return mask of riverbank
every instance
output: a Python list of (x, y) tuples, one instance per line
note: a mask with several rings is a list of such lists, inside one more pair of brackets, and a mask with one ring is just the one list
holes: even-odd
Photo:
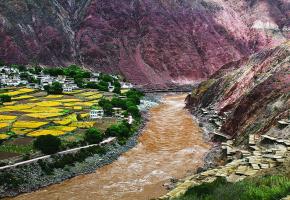
[(126, 200), (131, 199), (146, 200), (158, 197), (167, 193), (163, 185), (173, 178), (179, 179), (186, 176), (203, 165), (203, 155), (208, 152), (210, 146), (202, 139), (202, 132), (188, 111), (184, 109), (184, 101), (186, 94), (180, 94), (170, 93), (163, 97), (161, 103), (153, 108), (149, 112), (150, 118), (138, 139), (138, 144), (133, 148), (123, 154), (115, 161), (110, 164), (100, 168), (93, 173), (76, 177), (48, 187), (39, 190), (35, 192), (17, 196), (14, 200), (35, 200), (58, 199), (89, 199), (106, 200), (111, 199)]
[(209, 122), (210, 118), (210, 114), (215, 114), (213, 110), (209, 115), (203, 115), (200, 113), (196, 112), (192, 112), (188, 110), (192, 116), (192, 120), (197, 123), (199, 127), (202, 131), (202, 135), (204, 142), (209, 144), (212, 146), (209, 150), (204, 156), (202, 160), (203, 160), (203, 165), (200, 167), (196, 169), (197, 170), (180, 179), (171, 179), (169, 183), (164, 184), (165, 187), (168, 191), (169, 192), (175, 188), (176, 188), (179, 183), (184, 181), (186, 178), (202, 172), (216, 167), (224, 164), (222, 152), (221, 144), (212, 141), (213, 132), (218, 132), (218, 130), (213, 124)]
[[(113, 143), (105, 146), (106, 150), (105, 154), (95, 154), (87, 158), (84, 162), (76, 163), (72, 166), (66, 166), (61, 169), (54, 169), (53, 173), (51, 174), (44, 171), (42, 166), (42, 162), (35, 162), (9, 169), (1, 170), (0, 175), (1, 180), (13, 179), (12, 183), (12, 187), (8, 188), (3, 186), (3, 184), (0, 185), (0, 197), (10, 197), (18, 195), (22, 193), (28, 193), (47, 186), (58, 183), (71, 178), (81, 175), (93, 173), (97, 169), (104, 166), (109, 164), (116, 160), (121, 155), (136, 146), (138, 142), (138, 138), (142, 132), (148, 120), (148, 110), (153, 106), (157, 105), (160, 101), (160, 97), (151, 95), (149, 96), (145, 96), (142, 101), (142, 105), (140, 109), (142, 113), (142, 119), (138, 131), (132, 136), (128, 139), (125, 145), (120, 145), (117, 140)], [(51, 161), (52, 158), (45, 160), (47, 162)]]
[[(199, 122), (199, 126), (203, 128), (204, 139), (212, 141), (213, 145), (212, 149), (208, 152), (204, 158), (204, 166), (191, 175), (177, 181), (172, 189), (165, 195), (159, 198), (160, 200), (177, 199), (196, 199), (196, 193), (193, 188), (203, 188), (207, 187), (212, 183), (213, 188), (209, 190), (209, 192), (205, 194), (203, 189), (203, 195), (211, 195), (211, 192), (218, 188), (220, 195), (226, 195), (226, 193), (231, 193), (231, 191), (219, 188), (217, 183), (222, 180), (222, 187), (240, 185), (244, 183), (251, 184), (251, 180), (259, 179), (259, 178), (263, 179), (265, 175), (268, 176), (278, 175), (281, 179), (289, 181), (289, 164), (290, 142), (287, 140), (277, 140), (277, 138), (262, 135), (261, 138), (255, 138), (254, 135), (249, 135), (249, 138), (246, 144), (239, 146), (234, 145), (234, 140), (226, 137), (219, 132), (224, 117), (219, 115), (212, 107), (207, 109), (201, 109), (192, 112), (196, 121)], [(286, 195), (282, 192), (276, 194), (281, 196), (279, 199)], [(264, 189), (263, 184), (257, 186)], [(274, 196), (276, 192), (272, 192), (271, 195)], [(257, 200), (261, 198), (253, 198)]]

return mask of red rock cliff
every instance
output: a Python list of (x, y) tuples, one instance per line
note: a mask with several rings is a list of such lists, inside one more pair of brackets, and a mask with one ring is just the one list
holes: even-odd
[(252, 1), (201, 0), (197, 1), (189, 0), (180, 1), (148, 0), (68, 0), (36, 1), (10, 0), (0, 2), (0, 59), (10, 63), (39, 63), (45, 65), (66, 65), (72, 63), (78, 63), (94, 70), (121, 73), (133, 82), (140, 84), (164, 84), (171, 81), (184, 83), (206, 78), (226, 63), (239, 59), (265, 47), (276, 45), (289, 36), (289, 2), (280, 0)]

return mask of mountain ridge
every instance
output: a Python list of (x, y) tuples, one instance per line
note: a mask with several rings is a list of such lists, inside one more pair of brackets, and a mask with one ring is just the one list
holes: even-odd
[(56, 0), (46, 2), (13, 0), (1, 2), (0, 15), (0, 59), (8, 63), (36, 64), (49, 65), (68, 65), (72, 63), (76, 63), (93, 70), (115, 73), (120, 73), (132, 82), (143, 85), (148, 83), (164, 85), (169, 82), (186, 83), (205, 79), (226, 63), (238, 60), (264, 48), (277, 45), (289, 37), (288, 24), (290, 5), (284, 1), (236, 1), (214, 0), (184, 1), (138, 0), (110, 1), (90, 0), (82, 1), (72, 0), (68, 1)]

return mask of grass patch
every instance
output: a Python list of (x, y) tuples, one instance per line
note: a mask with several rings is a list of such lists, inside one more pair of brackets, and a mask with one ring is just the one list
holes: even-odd
[(265, 176), (263, 177), (256, 177), (251, 179), (247, 179), (236, 183), (228, 183), (225, 179), (221, 178), (216, 179), (213, 183), (205, 183), (201, 185), (193, 187), (187, 191), (183, 197), (177, 198), (173, 200), (237, 200), (275, 200), (280, 199), (286, 196), (290, 193), (290, 179), (286, 177), (282, 176)]
[(6, 144), (2, 144), (4, 145), (0, 145), (0, 152), (4, 152), (15, 153), (24, 154), (33, 152), (33, 148), (32, 144), (26, 145), (20, 145)]

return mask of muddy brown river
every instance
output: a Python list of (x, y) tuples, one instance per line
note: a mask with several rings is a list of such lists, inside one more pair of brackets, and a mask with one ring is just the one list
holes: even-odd
[(167, 192), (162, 185), (170, 180), (170, 178), (181, 178), (193, 171), (203, 164), (203, 157), (210, 147), (210, 146), (203, 141), (202, 137), (202, 133), (197, 124), (192, 120), (192, 116), (187, 111), (183, 109), (184, 103), (185, 95), (178, 95), (168, 95), (163, 99), (163, 103), (155, 107), (150, 110), (150, 119), (139, 139), (139, 144), (134, 148), (125, 153), (117, 160), (111, 164), (98, 169), (95, 173), (79, 176), (55, 185), (47, 187), (32, 193), (21, 195), (12, 199), (19, 200), (109, 200), (146, 200), (163, 195)]

